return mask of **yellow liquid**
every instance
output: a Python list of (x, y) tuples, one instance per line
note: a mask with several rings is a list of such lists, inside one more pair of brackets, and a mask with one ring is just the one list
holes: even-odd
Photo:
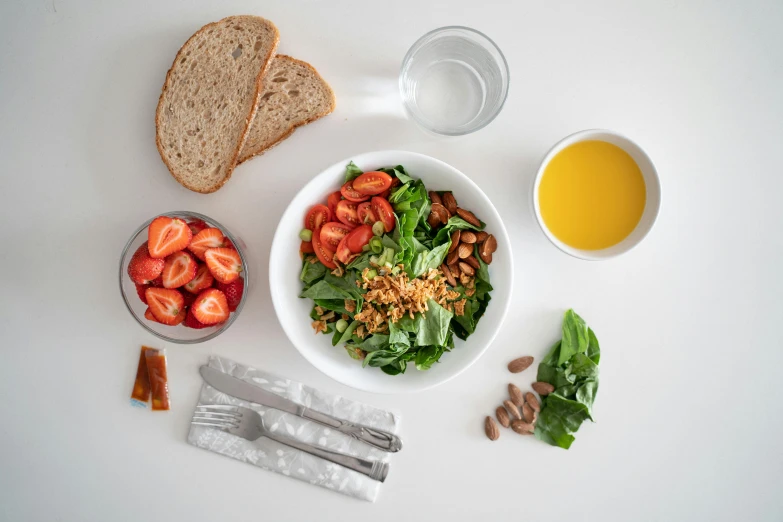
[(547, 227), (554, 236), (571, 247), (586, 250), (598, 250), (610, 247), (620, 242), (630, 234), (639, 222), (645, 207), (646, 199), (646, 187), (641, 171), (629, 154), (619, 147), (602, 141), (593, 140), (576, 143), (565, 148), (555, 155), (544, 170), (538, 192), (538, 198), (541, 214)]

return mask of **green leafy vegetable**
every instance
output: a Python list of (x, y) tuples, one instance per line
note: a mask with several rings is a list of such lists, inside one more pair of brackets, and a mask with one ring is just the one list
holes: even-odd
[(417, 314), (416, 319), (416, 346), (440, 345), (444, 345), (447, 339), (449, 326), (453, 313), (440, 306), (436, 301), (430, 299), (427, 304), (429, 310), (424, 314)]
[(345, 182), (351, 181), (363, 173), (363, 171), (351, 161), (346, 167)]

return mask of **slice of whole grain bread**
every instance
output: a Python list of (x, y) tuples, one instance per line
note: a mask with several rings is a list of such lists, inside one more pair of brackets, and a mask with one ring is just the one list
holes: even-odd
[(264, 88), (259, 100), (258, 109), (247, 139), (240, 153), (239, 162), (243, 162), (256, 155), (261, 154), (290, 136), (296, 128), (314, 121), (331, 113), (335, 107), (335, 97), (331, 88), (310, 64), (284, 55), (277, 55), (272, 61), (264, 79)]
[(270, 21), (257, 16), (232, 16), (203, 27), (190, 38), (179, 51), (170, 70), (167, 74), (156, 112), (156, 144), (162, 159), (175, 179), (188, 189), (203, 193), (215, 192), (229, 179), (236, 164), (258, 106), (264, 75), (275, 53), (279, 40), (279, 31)]

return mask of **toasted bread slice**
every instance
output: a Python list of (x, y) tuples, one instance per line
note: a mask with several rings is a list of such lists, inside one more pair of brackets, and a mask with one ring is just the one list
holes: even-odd
[(297, 127), (305, 125), (331, 113), (335, 107), (335, 97), (333, 91), (313, 67), (307, 63), (284, 55), (277, 55), (272, 61), (264, 80), (264, 88), (260, 98), (258, 109), (247, 139), (240, 153), (239, 161), (243, 162), (256, 155), (261, 154), (279, 143), (292, 134)]
[(275, 53), (279, 40), (279, 31), (270, 21), (254, 16), (232, 16), (203, 27), (190, 38), (179, 51), (170, 70), (167, 74), (156, 112), (156, 142), (160, 155), (175, 179), (188, 189), (203, 193), (215, 192), (229, 179), (236, 164), (258, 106), (264, 76)]

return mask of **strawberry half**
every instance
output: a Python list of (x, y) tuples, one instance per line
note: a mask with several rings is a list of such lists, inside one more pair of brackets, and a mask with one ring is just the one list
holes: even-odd
[(152, 221), (148, 230), (148, 243), (149, 255), (154, 258), (159, 259), (165, 258), (169, 255), (186, 248), (190, 243), (193, 237), (193, 235), (185, 220), (165, 216), (161, 216)]
[(226, 297), (229, 309), (231, 312), (235, 312), (241, 301), (244, 289), (244, 281), (241, 277), (231, 283), (227, 284), (219, 282), (216, 284), (216, 288), (224, 293)]
[(133, 255), (128, 266), (128, 273), (131, 279), (134, 283), (144, 285), (157, 278), (162, 272), (165, 262), (163, 259), (154, 259), (149, 255), (147, 243), (145, 241), (137, 250)]
[(223, 247), (225, 239), (221, 231), (216, 228), (206, 228), (193, 238), (188, 248), (195, 256), (201, 260), (205, 260), (205, 253), (207, 249)]
[(242, 270), (242, 264), (240, 255), (236, 250), (228, 248), (211, 248), (206, 251), (205, 258), (208, 267), (213, 276), (220, 282), (225, 283), (230, 283), (238, 279)]
[(164, 268), (162, 273), (163, 287), (168, 288), (178, 288), (191, 281), (196, 275), (198, 266), (194, 258), (187, 251), (180, 251), (170, 255), (166, 258)]
[(152, 314), (158, 322), (169, 325), (174, 325), (178, 324), (184, 320), (185, 312), (183, 295), (178, 291), (173, 289), (157, 288), (151, 287), (146, 290), (145, 294), (150, 310)]
[(190, 229), (194, 237), (204, 229), (208, 228), (207, 224), (202, 220), (198, 219), (194, 219), (187, 222), (188, 226)]
[(203, 291), (197, 297), (191, 308), (196, 319), (203, 324), (208, 325), (212, 325), (223, 322), (228, 318), (230, 313), (225, 294), (219, 290), (211, 288)]
[(145, 310), (144, 317), (150, 321), (155, 322), (159, 322), (152, 314), (152, 313), (149, 307)]
[(150, 285), (145, 285), (135, 284), (136, 290), (139, 297), (141, 301), (145, 304), (147, 304), (146, 298), (145, 294), (146, 290)]
[(189, 292), (196, 294), (212, 286), (214, 281), (214, 278), (208, 268), (205, 264), (199, 264), (195, 277), (189, 282), (184, 285), (184, 288)]
[[(206, 328), (210, 326), (202, 323), (194, 316), (193, 308), (190, 308), (187, 313), (183, 325), (186, 327), (194, 329), (201, 329)], [(194, 294), (193, 298), (195, 299), (196, 297)]]

